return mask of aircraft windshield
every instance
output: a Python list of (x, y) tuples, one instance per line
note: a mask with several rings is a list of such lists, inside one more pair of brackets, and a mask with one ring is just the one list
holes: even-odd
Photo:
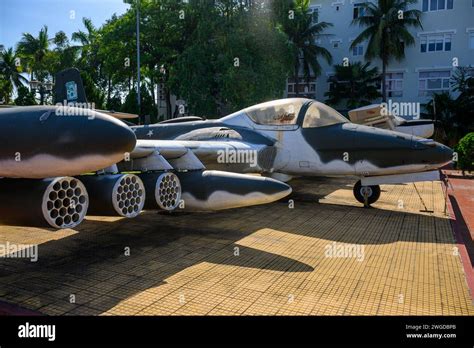
[(286, 99), (268, 102), (256, 105), (243, 110), (255, 123), (263, 125), (292, 125), (296, 123), (299, 112), (306, 100), (298, 99), (291, 99)]
[(327, 126), (342, 123), (349, 122), (346, 118), (340, 114), (335, 110), (326, 105), (319, 102), (313, 102), (310, 106), (306, 112), (303, 124), (303, 128), (313, 128)]

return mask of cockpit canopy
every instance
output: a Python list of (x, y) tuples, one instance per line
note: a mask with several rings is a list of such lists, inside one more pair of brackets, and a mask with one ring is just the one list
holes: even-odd
[(288, 99), (284, 99), (272, 101), (252, 106), (243, 110), (256, 124), (265, 125), (291, 125), (296, 123), (300, 110), (307, 101), (306, 99), (292, 98)]
[(288, 98), (264, 103), (249, 107), (242, 111), (255, 123), (261, 125), (273, 126), (290, 125), (296, 125), (300, 112), (304, 107), (305, 111), (304, 119), (302, 124), (303, 128), (313, 128), (348, 122), (346, 118), (340, 114), (335, 110), (324, 104), (319, 102), (301, 98)]
[(334, 109), (324, 104), (319, 102), (313, 101), (307, 110), (304, 119), (303, 124), (303, 128), (314, 128), (328, 126), (336, 124), (345, 123), (349, 121)]

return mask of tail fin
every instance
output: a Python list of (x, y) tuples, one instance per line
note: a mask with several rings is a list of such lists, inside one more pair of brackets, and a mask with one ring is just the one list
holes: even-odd
[(55, 75), (54, 98), (54, 104), (67, 102), (65, 103), (87, 103), (87, 100), (83, 83), (79, 70), (75, 68), (70, 68), (60, 72)]

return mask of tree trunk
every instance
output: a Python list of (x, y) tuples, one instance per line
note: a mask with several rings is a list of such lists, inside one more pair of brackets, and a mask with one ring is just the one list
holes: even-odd
[(297, 58), (297, 63), (295, 65), (295, 77), (294, 75), (295, 82), (294, 86), (295, 90), (295, 96), (298, 97), (299, 97), (299, 63), (298, 65), (299, 55)]
[(386, 38), (385, 31), (382, 36), (382, 64), (382, 98), (383, 102), (387, 102), (386, 78), (386, 73), (388, 62), (387, 55), (386, 42)]
[(107, 91), (107, 108), (110, 109), (111, 92), (111, 79), (109, 76), (108, 80)]
[(165, 87), (165, 91), (166, 105), (167, 119), (171, 119), (172, 114), (171, 105), (171, 94), (169, 89)]
[(154, 81), (153, 72), (150, 77), (150, 87), (152, 94), (152, 99), (153, 107), (156, 108), (156, 102), (155, 85)]
[(386, 72), (387, 66), (386, 59), (383, 59), (382, 66), (382, 96), (383, 102), (385, 102), (387, 101), (387, 97), (386, 80)]
[(44, 89), (41, 85), (40, 88), (40, 105), (44, 105)]
[[(3, 103), (4, 101), (5, 105), (6, 105), (10, 104), (10, 96), (13, 91), (13, 88), (10, 88), (6, 86), (5, 87), (4, 93), (5, 92)], [(0, 100), (0, 104), (2, 102), (1, 98)]]

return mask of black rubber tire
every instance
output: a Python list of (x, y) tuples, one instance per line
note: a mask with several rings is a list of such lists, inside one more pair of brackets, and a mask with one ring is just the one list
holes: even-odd
[[(369, 206), (377, 201), (380, 197), (381, 192), (380, 187), (379, 185), (372, 185), (374, 186), (369, 186), (367, 187), (371, 189), (371, 193), (368, 198), (368, 202), (367, 202)], [(365, 204), (365, 201), (363, 193), (361, 192), (363, 187), (360, 180), (355, 183), (353, 190), (353, 193), (355, 197), (360, 203)]]

